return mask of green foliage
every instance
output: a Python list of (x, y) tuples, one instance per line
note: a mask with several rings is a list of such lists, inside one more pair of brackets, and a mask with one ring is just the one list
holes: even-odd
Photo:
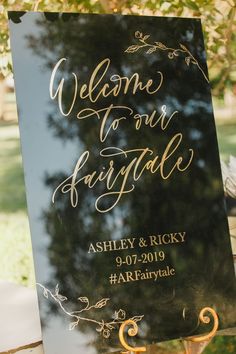
[(102, 13), (108, 13), (117, 12), (127, 14), (134, 14), (138, 15), (142, 14), (172, 16), (197, 17), (201, 17), (203, 26), (206, 46), (208, 59), (209, 72), (214, 96), (223, 96), (225, 88), (230, 88), (236, 84), (236, 77), (235, 73), (236, 61), (236, 0), (174, 0), (168, 1), (162, 0), (158, 1), (154, 0), (69, 0), (41, 0), (36, 1), (28, 0), (3, 0), (0, 6), (0, 56), (2, 56), (2, 61), (0, 71), (3, 76), (7, 75), (12, 71), (10, 55), (9, 36), (7, 28), (7, 10), (30, 11), (34, 10), (43, 11), (56, 11)]
[(226, 354), (235, 354), (236, 352), (236, 341), (234, 336), (216, 336), (209, 346), (205, 349), (204, 354), (221, 354), (219, 353)]
[(217, 125), (217, 131), (218, 141), (220, 152), (221, 160), (225, 161), (225, 162), (229, 160), (229, 156), (231, 155), (236, 156), (236, 144), (235, 125), (235, 121), (234, 119), (231, 123), (230, 120), (226, 125), (224, 121), (222, 123)]
[(0, 275), (0, 279), (8, 281), (31, 287), (35, 284), (33, 263), (31, 249), (31, 244), (29, 234), (29, 227), (26, 213), (18, 212), (14, 214), (8, 214), (0, 213), (0, 256), (1, 260)]
[(32, 286), (34, 283), (34, 274), (28, 221), (26, 211), (26, 205), (23, 173), (20, 150), (18, 129), (17, 125), (5, 124), (1, 123), (0, 128), (0, 188), (1, 192), (0, 205), (0, 257), (1, 261), (0, 272), (0, 279), (15, 282), (24, 285)]

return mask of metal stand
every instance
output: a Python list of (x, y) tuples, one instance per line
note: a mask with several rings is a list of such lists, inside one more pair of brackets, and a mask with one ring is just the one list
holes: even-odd
[(212, 321), (210, 317), (205, 314), (209, 312), (212, 316), (213, 320), (213, 327), (211, 331), (207, 334), (201, 336), (191, 337), (185, 338), (184, 342), (186, 353), (187, 354), (201, 354), (205, 348), (210, 342), (214, 336), (215, 336), (219, 326), (219, 321), (218, 316), (214, 309), (213, 309), (209, 307), (205, 307), (200, 311), (199, 318), (200, 322), (204, 324), (208, 324)]
[(121, 325), (119, 331), (119, 338), (122, 345), (126, 350), (125, 352), (120, 352), (123, 354), (129, 354), (145, 352), (146, 351), (146, 347), (131, 347), (126, 341), (124, 337), (124, 334), (126, 327), (132, 326), (132, 327), (128, 329), (128, 334), (129, 336), (133, 336), (137, 335), (138, 331), (138, 326), (136, 322), (132, 320), (125, 320)]
[[(208, 307), (204, 307), (200, 312), (199, 317), (199, 321), (204, 324), (208, 324), (211, 322), (211, 318), (205, 314), (210, 313), (213, 319), (213, 327), (211, 331), (207, 334), (199, 336), (184, 338), (184, 342), (186, 354), (198, 354), (202, 353), (205, 348), (209, 343), (216, 333), (219, 325), (219, 321), (218, 316), (214, 309)], [(120, 352), (123, 354), (128, 354), (139, 353), (147, 351), (146, 347), (131, 347), (126, 341), (124, 337), (125, 328), (129, 327), (128, 332), (128, 336), (135, 336), (138, 332), (138, 328), (137, 323), (132, 320), (125, 320), (121, 325), (119, 331), (119, 338), (122, 345), (126, 350), (125, 352)]]

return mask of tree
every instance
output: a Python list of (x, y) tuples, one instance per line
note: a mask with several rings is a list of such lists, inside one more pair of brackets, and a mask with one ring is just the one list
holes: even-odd
[(214, 95), (219, 97), (224, 95), (225, 89), (235, 87), (236, 83), (236, 40), (236, 22), (235, 18), (236, 14), (236, 0), (229, 0), (225, 1), (221, 0), (176, 0), (168, 1), (162, 0), (158, 1), (144, 0), (141, 2), (138, 0), (100, 0), (96, 1), (88, 0), (69, 0), (65, 1), (61, 0), (39, 0), (35, 1), (29, 0), (4, 0), (0, 8), (0, 24), (1, 28), (0, 37), (0, 54), (2, 58), (0, 71), (2, 76), (6, 76), (10, 74), (12, 70), (10, 55), (9, 35), (7, 25), (7, 10), (26, 11), (36, 10), (41, 11), (89, 12), (92, 13), (110, 13), (115, 12), (127, 14), (143, 15), (141, 14), (172, 16), (201, 17), (203, 26), (208, 59), (209, 73)]

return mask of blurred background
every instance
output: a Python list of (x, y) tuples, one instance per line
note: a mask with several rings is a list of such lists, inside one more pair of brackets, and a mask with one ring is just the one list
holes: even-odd
[[(236, 155), (236, 0), (174, 0), (170, 1), (152, 0), (46, 0), (39, 1), (23, 0), (0, 0), (0, 156), (0, 279), (13, 282), (28, 287), (33, 287), (35, 283), (30, 236), (27, 213), (23, 172), (21, 155), (12, 69), (9, 36), (7, 25), (7, 10), (28, 11), (36, 10), (41, 11), (54, 11), (98, 13), (116, 13), (142, 15), (200, 17), (202, 21), (206, 48), (210, 80), (212, 88), (213, 101), (218, 137), (220, 156), (222, 162), (223, 174), (233, 250), (236, 254), (235, 242), (236, 238), (236, 159), (232, 158)], [(236, 353), (236, 338), (232, 336), (217, 336), (205, 350), (206, 354), (216, 353), (231, 354)], [(160, 353), (183, 353), (183, 346), (177, 341), (167, 342), (160, 345)]]

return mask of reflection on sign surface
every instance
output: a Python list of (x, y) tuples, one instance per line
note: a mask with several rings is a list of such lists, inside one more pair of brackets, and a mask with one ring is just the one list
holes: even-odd
[(221, 328), (235, 327), (235, 279), (225, 210), (216, 135), (200, 20), (194, 19), (101, 15), (31, 13), (10, 13), (10, 28), (26, 185), (42, 322), (45, 353), (76, 353), (84, 350), (88, 353), (104, 353), (119, 349), (118, 328), (124, 320), (133, 319), (141, 329), (134, 343), (138, 346), (163, 340), (198, 334), (198, 312), (204, 307), (214, 307), (219, 315)]

